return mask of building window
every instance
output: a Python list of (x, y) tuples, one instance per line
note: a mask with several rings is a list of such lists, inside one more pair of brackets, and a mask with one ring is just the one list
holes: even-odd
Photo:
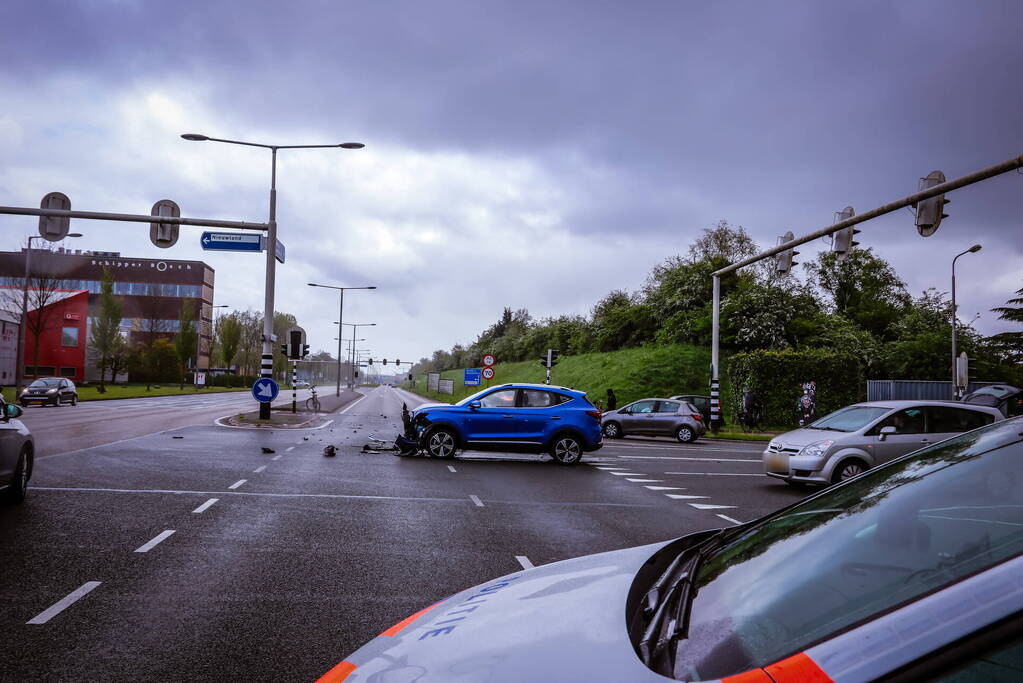
[(78, 347), (79, 328), (75, 326), (67, 326), (62, 328), (61, 341), (62, 346), (69, 347)]
[(74, 378), (76, 374), (76, 367), (60, 367), (60, 375), (63, 377)]

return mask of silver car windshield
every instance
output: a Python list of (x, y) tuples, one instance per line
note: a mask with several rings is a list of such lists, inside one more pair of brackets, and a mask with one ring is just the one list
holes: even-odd
[(1023, 552), (1023, 419), (1019, 417), (966, 433), (867, 473), (832, 491), (769, 518), (708, 556), (698, 571), (687, 638), (677, 642), (674, 674), (682, 680), (716, 679), (775, 663), (832, 635)]
[(808, 428), (846, 432), (855, 432), (891, 410), (891, 408), (866, 406), (851, 406), (836, 411), (810, 424)]

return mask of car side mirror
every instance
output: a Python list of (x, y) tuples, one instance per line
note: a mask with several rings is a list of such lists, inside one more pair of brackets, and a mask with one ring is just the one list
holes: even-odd
[(21, 407), (17, 405), (13, 404), (6, 404), (4, 408), (4, 419), (18, 418), (23, 415), (23, 411)]
[(894, 426), (886, 426), (879, 429), (878, 441), (885, 441), (888, 435), (895, 434), (897, 430)]
[(478, 401), (473, 401), (469, 403), (470, 410), (471, 409), (480, 409), (481, 407), (481, 402), (477, 400)]

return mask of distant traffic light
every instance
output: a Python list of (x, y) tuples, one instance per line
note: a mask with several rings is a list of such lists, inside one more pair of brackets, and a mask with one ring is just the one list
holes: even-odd
[(400, 365), (400, 363), (401, 363), (399, 359), (396, 359), (394, 362), (395, 365)]
[(369, 365), (373, 365), (374, 363), (372, 358), (369, 358), (368, 363)]
[[(789, 249), (775, 254), (776, 264), (776, 272), (781, 275), (788, 274), (794, 266), (799, 264), (794, 261), (794, 257), (800, 253), (793, 249)], [(795, 239), (792, 231), (788, 231), (783, 235), (778, 237), (777, 247)]]
[[(852, 225), (833, 234), (831, 250), (836, 253), (838, 261), (844, 260), (852, 249), (859, 244), (853, 239), (860, 231), (855, 229)], [(852, 218), (855, 214), (853, 207), (848, 206), (840, 212), (836, 212), (836, 224)]]
[[(951, 201), (944, 198), (944, 193), (916, 203), (916, 226), (920, 236), (927, 237), (933, 235), (937, 230), (942, 219), (949, 216), (943, 213), (945, 204)], [(920, 181), (920, 190), (925, 190), (945, 182), (945, 177), (942, 172), (935, 170)]]
[(387, 364), (387, 360), (386, 358), (382, 360), (383, 365), (386, 366)]
[(303, 344), (302, 347), (302, 354), (301, 352), (302, 357), (304, 357), (309, 354), (309, 348), (310, 348), (308, 344)]

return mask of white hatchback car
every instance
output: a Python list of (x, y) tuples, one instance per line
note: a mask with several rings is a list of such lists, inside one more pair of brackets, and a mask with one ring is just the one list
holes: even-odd
[(899, 400), (866, 402), (845, 407), (799, 429), (782, 434), (771, 441), (762, 455), (765, 472), (769, 477), (777, 478), (794, 485), (805, 484), (829, 485), (860, 474), (870, 468), (958, 434), (990, 424), (1005, 417), (997, 408), (944, 401), (920, 401)]

